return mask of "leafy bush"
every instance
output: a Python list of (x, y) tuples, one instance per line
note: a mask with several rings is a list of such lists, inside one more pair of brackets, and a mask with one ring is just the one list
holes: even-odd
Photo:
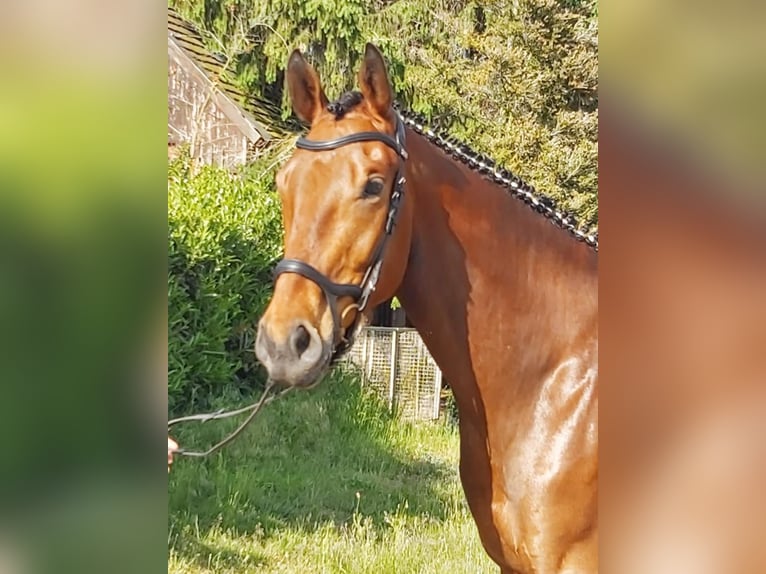
[(169, 165), (168, 187), (169, 260), (168, 265), (168, 326), (169, 330), (168, 369), (168, 400), (171, 413), (207, 404), (210, 396), (262, 386), (264, 375), (258, 372), (253, 350), (256, 323), (268, 300), (271, 286), (270, 271), (281, 250), (281, 215), (273, 181), (273, 172), (263, 168), (274, 158), (266, 158), (250, 168), (250, 174), (233, 175), (221, 169), (206, 167), (192, 173), (188, 160), (182, 158)]

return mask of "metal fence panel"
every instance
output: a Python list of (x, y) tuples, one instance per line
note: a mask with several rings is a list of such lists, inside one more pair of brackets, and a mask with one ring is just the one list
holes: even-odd
[(410, 419), (429, 420), (438, 419), (442, 377), (439, 369), (416, 330), (406, 328), (364, 327), (360, 333), (355, 344), (348, 354), (347, 361), (356, 365), (362, 372), (364, 381), (384, 397), (391, 408), (395, 408), (403, 418)]

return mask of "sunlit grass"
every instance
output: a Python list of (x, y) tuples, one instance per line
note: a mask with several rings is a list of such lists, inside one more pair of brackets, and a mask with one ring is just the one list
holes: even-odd
[[(188, 574), (215, 573), (471, 573), (496, 572), (480, 545), (476, 528), (468, 512), (457, 475), (458, 438), (456, 430), (440, 423), (407, 424), (391, 417), (379, 399), (362, 390), (350, 376), (335, 376), (313, 391), (301, 392), (269, 405), (244, 436), (211, 460), (180, 460), (170, 476), (169, 572)], [(208, 424), (179, 436), (182, 445), (207, 445), (223, 434), (225, 428)]]

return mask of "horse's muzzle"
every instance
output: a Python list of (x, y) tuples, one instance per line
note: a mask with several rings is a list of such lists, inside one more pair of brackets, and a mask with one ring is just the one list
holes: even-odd
[(304, 321), (296, 321), (281, 340), (272, 336), (266, 323), (262, 320), (259, 324), (255, 347), (256, 356), (267, 370), (271, 380), (284, 386), (307, 387), (314, 385), (329, 366), (332, 350), (331, 342), (324, 342), (315, 327)]

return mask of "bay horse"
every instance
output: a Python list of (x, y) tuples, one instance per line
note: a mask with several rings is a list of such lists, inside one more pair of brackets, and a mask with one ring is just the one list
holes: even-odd
[(393, 95), (382, 54), (368, 43), (358, 77), (359, 89), (329, 103), (315, 70), (296, 49), (289, 58), (285, 80), (295, 113), (311, 127), (275, 178), (283, 209), (285, 259), (276, 266), (274, 294), (258, 326), (255, 352), (273, 380), (287, 386), (309, 387), (317, 383), (338, 355), (349, 347), (363, 314), (395, 294), (453, 389), (459, 412), (461, 482), (483, 546), (503, 573), (596, 573), (598, 566), (597, 539), (597, 369), (598, 339), (597, 238), (578, 232), (571, 219), (515, 176), (420, 125), (417, 120), (393, 110)]
[(669, 128), (626, 97), (611, 99), (600, 111), (600, 208), (606, 215), (600, 229), (608, 239), (601, 253), (601, 366), (607, 382), (601, 396), (606, 407), (599, 422), (602, 430), (600, 488), (601, 562), (603, 571), (624, 574), (720, 573), (759, 574), (766, 572), (764, 517), (766, 513), (766, 283), (766, 215), (756, 193), (749, 197), (741, 174), (724, 172), (719, 155), (710, 151), (711, 143)]

